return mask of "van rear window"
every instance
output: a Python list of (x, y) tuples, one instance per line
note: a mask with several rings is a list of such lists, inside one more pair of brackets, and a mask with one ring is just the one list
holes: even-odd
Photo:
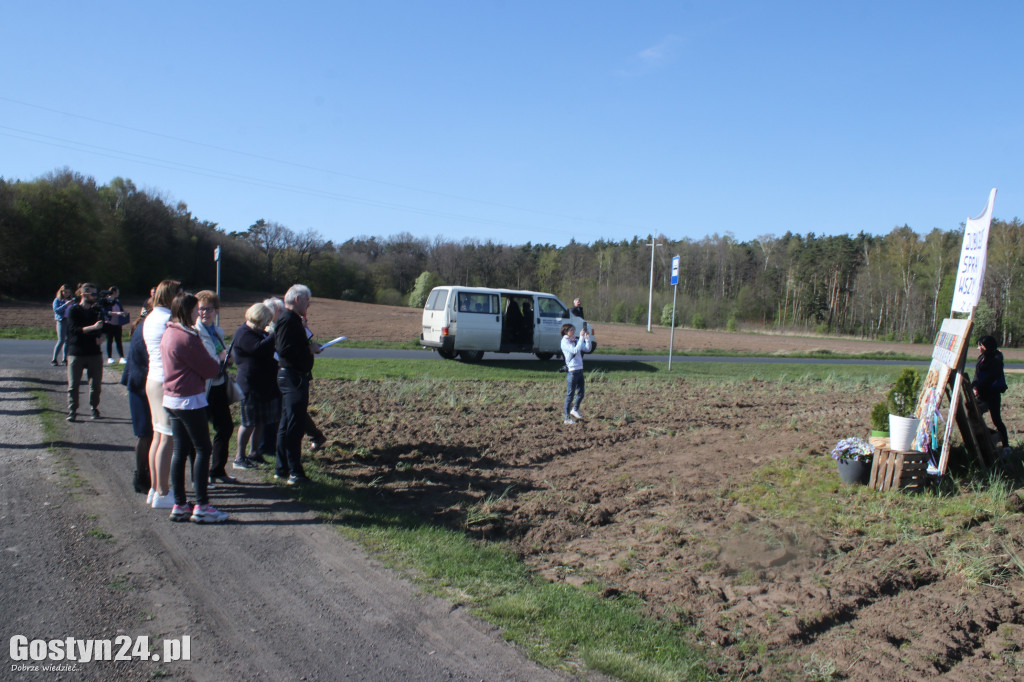
[(425, 305), (425, 310), (441, 310), (444, 308), (447, 298), (447, 290), (441, 289), (436, 289), (431, 292)]
[(498, 311), (498, 295), (490, 294), (466, 292), (459, 292), (458, 297), (458, 311), (463, 312), (489, 314), (496, 314)]

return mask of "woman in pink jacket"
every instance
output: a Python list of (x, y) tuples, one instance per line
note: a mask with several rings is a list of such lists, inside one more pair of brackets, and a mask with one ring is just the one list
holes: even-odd
[[(163, 362), (163, 405), (169, 413), (173, 438), (173, 452), (171, 462), (171, 482), (175, 501), (170, 514), (171, 521), (190, 520), (197, 523), (216, 523), (226, 521), (229, 515), (210, 506), (207, 491), (212, 444), (209, 434), (205, 382), (218, 374), (225, 351), (221, 351), (219, 359), (210, 355), (194, 327), (198, 316), (197, 299), (194, 295), (186, 293), (176, 296), (171, 305), (171, 316), (160, 342), (160, 349)], [(196, 458), (193, 467), (193, 483), (196, 499), (195, 507), (188, 504), (185, 486), (185, 469), (190, 447), (194, 447)]]

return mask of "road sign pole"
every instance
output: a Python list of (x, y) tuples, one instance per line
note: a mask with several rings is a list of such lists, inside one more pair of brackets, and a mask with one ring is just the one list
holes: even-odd
[(676, 304), (679, 276), (680, 260), (680, 256), (674, 256), (672, 262), (671, 279), (670, 281), (673, 286), (673, 297), (672, 312), (670, 320), (670, 342), (668, 364), (668, 371), (671, 371), (674, 346), (674, 331), (676, 324)]

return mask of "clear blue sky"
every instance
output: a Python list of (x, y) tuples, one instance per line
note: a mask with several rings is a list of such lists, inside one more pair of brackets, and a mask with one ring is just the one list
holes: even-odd
[(983, 210), (990, 189), (997, 186), (996, 218), (1024, 217), (1023, 2), (652, 1), (648, 2), (464, 0), (293, 2), (18, 2), (3, 2), (0, 35), (0, 176), (28, 181), (65, 166), (105, 183), (121, 175), (231, 232), (262, 218), (340, 242), (359, 235), (490, 239), (505, 244), (586, 242), (662, 233), (673, 239), (730, 233), (739, 241), (792, 232), (883, 234), (906, 223), (917, 232), (953, 228)]

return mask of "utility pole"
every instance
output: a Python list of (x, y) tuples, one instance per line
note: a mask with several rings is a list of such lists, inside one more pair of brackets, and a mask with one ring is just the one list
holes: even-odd
[(648, 315), (647, 332), (651, 332), (652, 307), (653, 303), (653, 273), (655, 246), (661, 246), (661, 244), (656, 244), (651, 234), (651, 243), (646, 245), (652, 248), (651, 256), (650, 279)]

